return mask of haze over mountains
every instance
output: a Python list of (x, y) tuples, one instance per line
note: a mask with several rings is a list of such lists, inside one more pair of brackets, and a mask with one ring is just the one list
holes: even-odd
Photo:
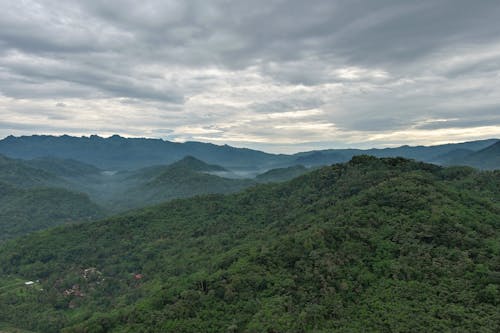
[(260, 183), (286, 181), (320, 166), (344, 162), (356, 155), (365, 154), (376, 156), (402, 156), (445, 165), (469, 165), (480, 168), (499, 169), (499, 141), (495, 139), (425, 147), (407, 147), (363, 150), (353, 149), (336, 149), (298, 153), (293, 155), (276, 155), (253, 150), (195, 142), (182, 144), (152, 139), (130, 139), (114, 136), (107, 138), (96, 137), (40, 136), (10, 137), (0, 141), (0, 152), (9, 156), (0, 156), (0, 181), (3, 185), (1, 204), (3, 215), (0, 225), (3, 239), (65, 223), (91, 220), (105, 216), (174, 199), (213, 193), (233, 193)]
[(18, 137), (10, 136), (0, 141), (0, 153), (13, 158), (31, 159), (47, 157), (47, 156), (65, 159), (72, 159), (93, 165), (103, 170), (131, 170), (155, 165), (170, 164), (189, 155), (211, 164), (216, 164), (235, 171), (259, 173), (274, 168), (291, 166), (299, 164), (307, 166), (317, 166), (348, 161), (352, 156), (364, 154), (380, 157), (390, 157), (399, 156), (433, 163), (462, 164), (472, 163), (476, 167), (493, 168), (498, 167), (494, 161), (498, 154), (493, 150), (485, 152), (483, 158), (489, 159), (491, 154), (493, 162), (482, 165), (470, 155), (496, 143), (498, 139), (481, 140), (454, 144), (446, 144), (434, 146), (403, 146), (395, 148), (373, 149), (332, 149), (299, 153), (291, 155), (279, 154), (272, 154), (244, 148), (237, 148), (225, 145), (221, 146), (208, 143), (194, 142), (178, 143), (156, 139), (134, 138), (125, 138), (115, 135), (108, 138), (103, 138), (95, 135), (88, 137), (54, 136), (43, 136), (36, 135)]

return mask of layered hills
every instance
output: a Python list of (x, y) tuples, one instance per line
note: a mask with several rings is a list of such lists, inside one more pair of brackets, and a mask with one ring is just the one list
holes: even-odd
[(104, 217), (104, 210), (96, 204), (91, 201), (88, 196), (82, 193), (78, 193), (60, 188), (38, 188), (24, 189), (15, 187), (6, 183), (0, 183), (0, 241), (29, 233), (35, 231), (63, 224), (94, 220)]
[(73, 159), (93, 165), (104, 170), (132, 170), (155, 165), (164, 165), (173, 163), (188, 155), (193, 156), (208, 163), (213, 163), (229, 167), (258, 168), (273, 164), (280, 156), (269, 154), (254, 150), (196, 142), (177, 143), (156, 139), (134, 138), (124, 138), (117, 135), (108, 138), (104, 138), (94, 135), (89, 137), (55, 136), (34, 135), (18, 137), (10, 136), (0, 141), (0, 153), (13, 158), (31, 159), (49, 156), (64, 159)]
[(17, 137), (10, 136), (0, 141), (0, 153), (12, 158), (33, 159), (49, 156), (61, 159), (71, 159), (95, 166), (102, 170), (113, 171), (135, 170), (146, 167), (171, 164), (187, 156), (192, 156), (207, 163), (219, 165), (225, 168), (254, 176), (273, 168), (282, 168), (297, 165), (303, 165), (307, 167), (313, 167), (345, 162), (358, 155), (369, 155), (379, 157), (402, 157), (414, 159), (421, 161), (441, 164), (466, 165), (488, 169), (498, 169), (500, 165), (495, 163), (484, 165), (473, 161), (469, 162), (464, 156), (455, 155), (453, 159), (447, 158), (446, 154), (452, 154), (462, 151), (474, 153), (484, 149), (498, 142), (498, 139), (481, 140), (468, 142), (430, 146), (407, 146), (379, 149), (332, 149), (303, 152), (291, 155), (279, 154), (271, 154), (255, 150), (197, 142), (178, 143), (159, 139), (133, 138), (126, 138), (116, 135), (106, 138), (95, 135), (88, 137), (34, 135)]
[[(0, 245), (0, 322), (38, 332), (400, 332), (496, 332), (500, 330), (500, 288), (500, 172), (478, 172), (466, 167), (446, 168), (399, 158), (381, 158), (358, 156), (347, 163), (321, 168), (284, 183), (258, 185), (237, 194), (204, 196), (173, 201), (100, 221), (51, 229)], [(40, 281), (27, 286), (18, 281)]]
[(45, 170), (33, 167), (31, 162), (10, 159), (0, 155), (0, 241), (34, 231), (62, 224), (93, 220), (104, 217), (103, 209), (91, 201), (87, 195), (65, 188), (70, 184), (56, 175)]
[(217, 174), (226, 174), (228, 171), (221, 166), (208, 164), (191, 156), (188, 156), (172, 164), (165, 166), (159, 166), (141, 169), (131, 173), (123, 180), (131, 185), (126, 191), (126, 195), (122, 196), (114, 196), (111, 200), (110, 205), (119, 210), (124, 210), (136, 207), (140, 207), (173, 199), (190, 197), (203, 194), (228, 193), (234, 193), (257, 183), (251, 179), (238, 179), (221, 177)]
[(65, 223), (80, 221), (89, 221), (109, 215), (174, 199), (213, 193), (233, 193), (261, 182), (291, 179), (298, 174), (284, 170), (271, 170), (270, 174), (257, 179), (226, 178), (234, 175), (223, 167), (206, 163), (193, 157), (189, 156), (169, 165), (160, 165), (132, 171), (107, 172), (82, 162), (48, 157), (29, 160), (11, 159), (0, 155), (0, 241), (34, 231)]
[[(485, 169), (500, 169), (500, 142), (498, 142), (481, 150), (470, 154), (466, 156), (464, 160), (465, 160), (464, 164), (473, 166), (478, 168)], [(460, 161), (456, 159), (452, 162), (457, 163)]]

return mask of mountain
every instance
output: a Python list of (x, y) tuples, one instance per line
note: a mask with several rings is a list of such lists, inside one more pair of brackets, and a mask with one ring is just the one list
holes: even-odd
[(78, 161), (48, 157), (29, 160), (18, 160), (0, 156), (0, 181), (18, 188), (56, 188), (88, 195), (92, 201), (105, 208), (108, 214), (116, 213), (177, 198), (182, 198), (211, 193), (228, 193), (235, 192), (255, 184), (255, 180), (245, 179), (232, 179), (225, 177), (232, 173), (221, 166), (206, 163), (191, 156), (186, 157), (169, 165), (159, 165), (132, 171), (125, 171), (115, 172), (103, 171), (91, 165)]
[(465, 157), (465, 164), (476, 167), (482, 169), (500, 169), (500, 142), (498, 142), (486, 148), (476, 152), (472, 153)]
[(226, 169), (217, 165), (208, 164), (191, 156), (188, 156), (168, 166), (159, 166), (142, 169), (132, 173), (125, 181), (135, 184), (129, 188), (124, 196), (117, 196), (112, 201), (111, 206), (122, 210), (139, 207), (174, 199), (190, 197), (203, 194), (230, 193), (238, 191), (255, 184), (254, 180), (244, 179), (233, 179), (221, 177), (213, 173), (226, 172)]
[(0, 153), (13, 158), (31, 159), (48, 156), (64, 159), (72, 159), (93, 165), (104, 170), (131, 170), (156, 165), (172, 163), (189, 155), (205, 161), (229, 167), (242, 168), (255, 168), (269, 164), (273, 164), (280, 159), (280, 155), (269, 154), (254, 150), (196, 142), (177, 143), (157, 139), (135, 138), (125, 138), (115, 135), (108, 138), (104, 138), (94, 135), (85, 137), (32, 135), (18, 137), (10, 136), (0, 141)]
[(0, 183), (0, 241), (29, 233), (35, 231), (67, 223), (95, 220), (104, 216), (102, 209), (92, 202), (90, 200), (87, 195), (58, 188), (39, 188), (21, 189), (5, 183)]
[(479, 140), (475, 141), (431, 146), (417, 146), (413, 147), (409, 146), (403, 146), (394, 148), (374, 149), (369, 149), (364, 152), (366, 154), (378, 157), (394, 157), (396, 156), (408, 158), (426, 162), (431, 162), (436, 157), (458, 149), (465, 149), (475, 151), (483, 149), (500, 140), (497, 139), (489, 139), (485, 140)]
[(226, 169), (218, 165), (208, 164), (192, 156), (187, 156), (182, 159), (172, 164), (169, 168), (170, 170), (176, 168), (174, 169), (179, 169), (188, 170), (196, 172), (226, 172)]
[(466, 163), (466, 158), (471, 154), (475, 152), (473, 150), (465, 149), (456, 149), (437, 156), (433, 158), (432, 162), (437, 164), (444, 165), (465, 165)]
[(70, 170), (75, 170), (75, 166), (81, 166), (80, 162), (56, 161), (49, 159), (44, 159), (29, 161), (11, 159), (0, 155), (0, 241), (35, 231), (62, 224), (72, 222), (93, 220), (104, 217), (103, 211), (99, 206), (92, 202), (86, 194), (70, 190), (70, 183), (48, 171), (58, 171), (62, 176), (67, 175)]
[(310, 170), (302, 165), (296, 165), (286, 168), (282, 168), (272, 169), (264, 173), (257, 175), (255, 179), (259, 182), (280, 182), (289, 180), (297, 177), (309, 171)]
[(70, 159), (63, 159), (48, 157), (41, 157), (26, 161), (26, 165), (30, 166), (34, 168), (43, 170), (61, 177), (70, 177), (90, 175), (98, 174), (102, 171), (95, 166), (88, 164)]
[(52, 174), (43, 170), (37, 169), (29, 166), (28, 164), (21, 160), (16, 160), (0, 155), (0, 182), (6, 183), (25, 188), (52, 185), (56, 184), (61, 185), (63, 180)]
[[(364, 155), (369, 155), (377, 157), (402, 157), (426, 162), (450, 165), (466, 165), (475, 166), (466, 160), (466, 155), (460, 154), (464, 151), (471, 152), (476, 152), (500, 141), (497, 139), (488, 139), (468, 142), (430, 146), (405, 146), (390, 148), (376, 149), (376, 148), (364, 150), (358, 149), (332, 149), (299, 153), (294, 155), (296, 164), (302, 164), (308, 166), (318, 166), (331, 164), (345, 162), (355, 156)], [(496, 164), (496, 168), (500, 168), (500, 164)]]
[(319, 169), (285, 183), (259, 185), (233, 195), (214, 195), (174, 201), (101, 221), (55, 228), (0, 245), (0, 322), (40, 332), (443, 332), (500, 332), (500, 247), (500, 171), (481, 172), (465, 167), (446, 168), (399, 158), (377, 158), (359, 155), (347, 163)]
[[(17, 137), (10, 136), (0, 141), (0, 153), (12, 158), (19, 158), (29, 160), (48, 156), (61, 159), (71, 159), (95, 166), (102, 170), (114, 171), (121, 170), (134, 170), (151, 166), (171, 164), (187, 156), (191, 156), (211, 164), (219, 165), (232, 171), (236, 171), (246, 174), (256, 174), (269, 169), (287, 167), (299, 164), (307, 166), (321, 166), (336, 163), (345, 162), (357, 155), (370, 155), (380, 157), (404, 157), (427, 162), (434, 162), (437, 157), (455, 150), (464, 149), (476, 152), (498, 142), (498, 139), (481, 140), (469, 142), (431, 146), (402, 147), (378, 149), (331, 149), (298, 153), (293, 155), (275, 154), (270, 154), (255, 150), (197, 142), (176, 143), (159, 139), (133, 138), (126, 138), (115, 135), (108, 138), (103, 138), (96, 135), (85, 137), (34, 135)], [(460, 165), (464, 164), (462, 160), (456, 162)]]
[[(349, 153), (345, 155), (343, 153), (332, 151), (315, 151), (310, 153), (302, 154), (295, 159), (295, 162), (301, 165), (312, 166), (321, 166), (345, 162), (349, 160), (353, 156), (357, 153)], [(360, 154), (361, 154), (361, 151), (356, 151)]]

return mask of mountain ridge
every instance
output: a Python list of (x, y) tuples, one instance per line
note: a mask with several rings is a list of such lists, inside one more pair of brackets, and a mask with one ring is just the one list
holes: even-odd
[(49, 156), (66, 159), (73, 159), (93, 165), (104, 170), (131, 170), (156, 165), (170, 164), (189, 155), (211, 164), (216, 164), (231, 170), (257, 170), (261, 173), (267, 170), (301, 164), (308, 166), (317, 166), (345, 162), (356, 155), (366, 154), (381, 157), (394, 157), (398, 156), (420, 160), (427, 162), (432, 162), (439, 156), (457, 149), (467, 149), (478, 151), (499, 141), (496, 139), (490, 139), (431, 146), (404, 146), (393, 148), (369, 149), (334, 149), (316, 150), (289, 155), (283, 154), (272, 154), (256, 150), (191, 141), (183, 143), (173, 142), (161, 139), (137, 138), (126, 138), (116, 135), (106, 138), (95, 135), (87, 137), (74, 137), (67, 135), (57, 136), (41, 135), (14, 137), (10, 136), (0, 140), (0, 152), (10, 157), (28, 159)]

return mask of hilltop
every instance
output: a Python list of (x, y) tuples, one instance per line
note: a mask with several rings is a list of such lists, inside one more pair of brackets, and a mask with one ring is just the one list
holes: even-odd
[(111, 205), (119, 209), (125, 210), (136, 207), (141, 207), (174, 199), (192, 197), (197, 195), (221, 193), (222, 194), (236, 192), (255, 184), (256, 182), (250, 179), (232, 179), (219, 176), (212, 173), (224, 173), (228, 171), (220, 166), (206, 163), (191, 156), (188, 156), (167, 166), (159, 166), (142, 169), (132, 173), (124, 180), (131, 184), (124, 196), (117, 195), (111, 201)]

